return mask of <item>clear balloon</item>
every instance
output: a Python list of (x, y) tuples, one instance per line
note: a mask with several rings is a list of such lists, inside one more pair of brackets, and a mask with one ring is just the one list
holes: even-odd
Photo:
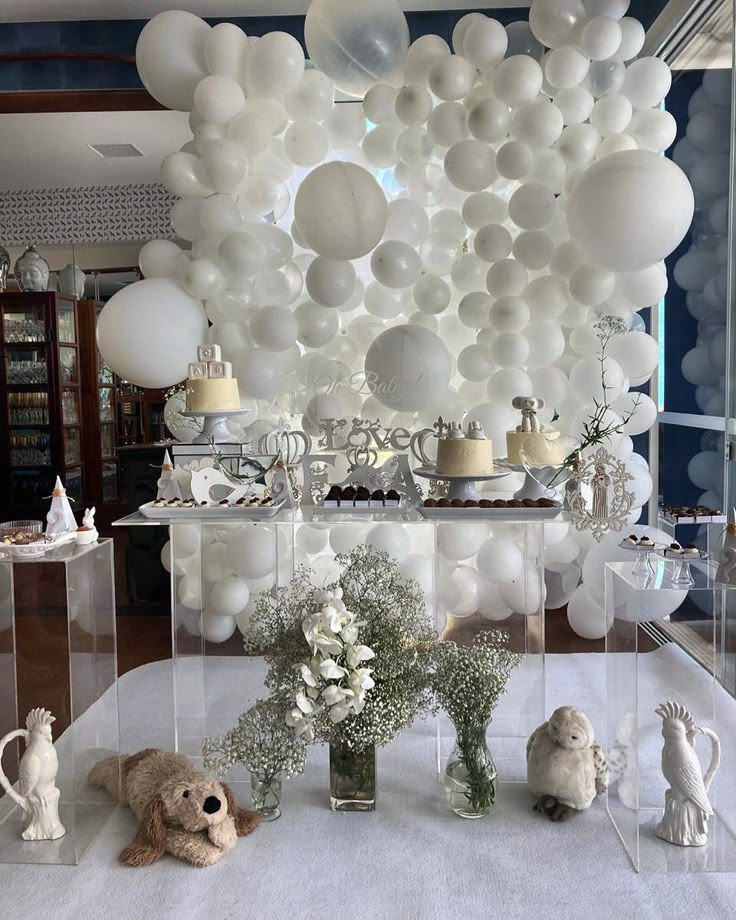
[(549, 48), (555, 48), (573, 41), (576, 29), (586, 17), (586, 12), (581, 0), (533, 0), (529, 12), (529, 26), (535, 38), (542, 44)]
[(405, 16), (396, 0), (377, 0), (369, 4), (355, 4), (347, 5), (339, 0), (313, 0), (308, 9), (305, 24), (305, 40), (310, 59), (347, 95), (362, 98), (370, 87), (381, 82), (396, 84), (400, 82), (403, 65), (409, 48), (409, 31)]

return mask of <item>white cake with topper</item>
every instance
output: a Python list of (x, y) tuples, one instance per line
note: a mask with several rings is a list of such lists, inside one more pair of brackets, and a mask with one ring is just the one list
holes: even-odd
[(191, 412), (226, 412), (240, 410), (240, 399), (237, 379), (233, 377), (231, 362), (222, 360), (220, 345), (201, 345), (198, 349), (198, 360), (189, 364), (186, 388), (186, 409)]
[(440, 438), (437, 452), (436, 473), (451, 476), (466, 476), (471, 477), (493, 474), (493, 458), (492, 441), (487, 438), (479, 422), (471, 420), (466, 433), (458, 422), (450, 422), (445, 436)]
[(516, 396), (512, 401), (513, 408), (521, 411), (521, 421), (515, 430), (506, 432), (507, 459), (510, 464), (539, 467), (563, 464), (566, 455), (564, 446), (560, 443), (560, 432), (549, 428), (540, 423), (537, 412), (545, 407), (544, 400), (529, 396)]

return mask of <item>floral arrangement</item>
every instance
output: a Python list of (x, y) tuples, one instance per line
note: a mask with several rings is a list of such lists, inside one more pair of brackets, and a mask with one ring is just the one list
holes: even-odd
[(395, 561), (371, 546), (363, 545), (335, 558), (343, 570), (338, 582), (320, 590), (309, 583), (309, 569), (300, 568), (291, 583), (274, 594), (258, 598), (248, 648), (264, 653), (268, 666), (266, 683), (273, 696), (288, 706), (286, 721), (296, 736), (307, 741), (322, 741), (357, 752), (388, 743), (419, 714), (428, 710), (432, 702), (427, 677), (435, 635), (419, 584), (403, 578)]
[(484, 631), (475, 635), (472, 645), (461, 645), (449, 640), (435, 643), (431, 683), (437, 704), (447, 712), (457, 731), (457, 748), (466, 788), (465, 793), (470, 811), (481, 812), (494, 802), (496, 779), (495, 769), (490, 770), (486, 758), (485, 731), (500, 697), (504, 693), (511, 671), (522, 661), (522, 656), (508, 650), (508, 635), (502, 631)]
[(205, 739), (203, 746), (204, 766), (218, 777), (222, 777), (236, 764), (240, 763), (266, 785), (281, 777), (289, 777), (302, 773), (305, 765), (305, 744), (286, 725), (283, 705), (273, 698), (259, 701), (239, 717), (238, 725), (223, 736)]

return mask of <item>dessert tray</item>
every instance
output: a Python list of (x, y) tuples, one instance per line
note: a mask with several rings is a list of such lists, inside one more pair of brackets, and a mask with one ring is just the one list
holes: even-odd
[(466, 519), (483, 519), (509, 521), (550, 520), (556, 518), (563, 510), (562, 504), (548, 499), (530, 500), (468, 500), (467, 501), (443, 499), (438, 500), (428, 499), (424, 503), (416, 506), (417, 512), (427, 520)]
[(6, 543), (4, 539), (0, 538), (0, 552), (16, 558), (31, 558), (39, 556), (68, 543), (76, 542), (78, 531), (74, 530), (53, 538), (48, 538), (43, 534), (33, 534), (34, 539), (30, 542), (24, 543)]
[(704, 506), (666, 506), (661, 509), (663, 519), (672, 524), (684, 524), (727, 523), (727, 517), (722, 511)]
[(406, 497), (398, 492), (391, 489), (385, 492), (381, 489), (376, 489), (372, 491), (365, 487), (356, 488), (349, 486), (340, 486), (336, 485), (331, 487), (326, 497), (313, 508), (314, 512), (339, 514), (396, 512), (403, 513), (407, 510)]
[(139, 511), (144, 517), (155, 520), (210, 520), (214, 519), (228, 521), (269, 519), (277, 515), (286, 503), (282, 500), (271, 504), (261, 505), (218, 503), (209, 503), (205, 505), (157, 505), (152, 501), (139, 506)]

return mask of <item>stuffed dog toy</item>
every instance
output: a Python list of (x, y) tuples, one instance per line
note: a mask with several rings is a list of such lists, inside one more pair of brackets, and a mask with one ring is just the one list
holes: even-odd
[(228, 786), (211, 779), (197, 770), (185, 755), (153, 749), (147, 749), (133, 755), (108, 758), (95, 765), (88, 776), (90, 784), (103, 788), (121, 802), (129, 805), (139, 822), (135, 837), (119, 856), (122, 863), (132, 866), (144, 866), (154, 862), (167, 852), (198, 867), (213, 865), (235, 846), (237, 838), (251, 833), (260, 821), (260, 815), (238, 808)]

